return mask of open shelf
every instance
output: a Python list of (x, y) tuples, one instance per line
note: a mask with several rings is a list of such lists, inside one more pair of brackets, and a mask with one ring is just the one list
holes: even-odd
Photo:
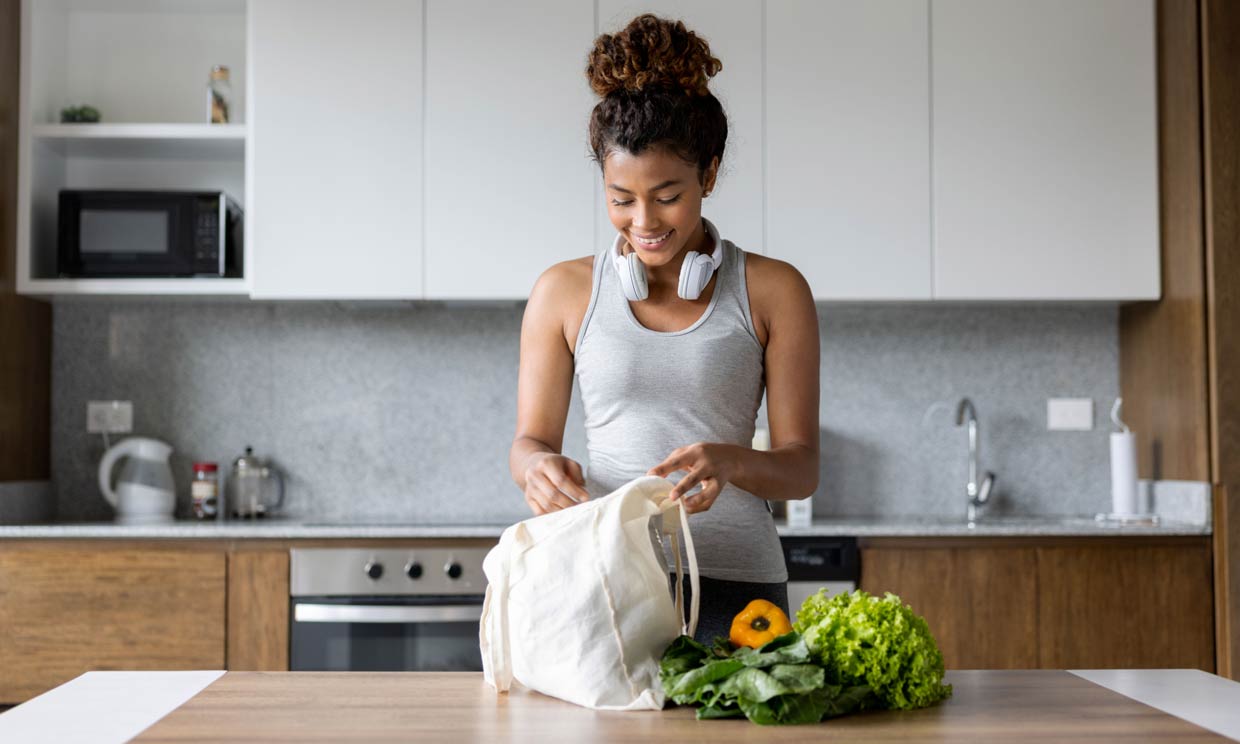
[(70, 124), (45, 124), (35, 125), (32, 130), (35, 138), (56, 139), (120, 139), (143, 140), (245, 140), (247, 128), (242, 124), (143, 123), (74, 123)]
[(34, 279), (23, 282), (19, 290), (23, 294), (34, 296), (143, 296), (152, 295), (214, 297), (249, 297), (249, 284), (243, 279), (189, 278), (168, 278), (62, 279)]
[(244, 157), (247, 130), (245, 125), (169, 124), (123, 124), (43, 124), (32, 127), (33, 138), (38, 142), (45, 143), (64, 157), (106, 159), (180, 158), (190, 160), (213, 159), (241, 161)]

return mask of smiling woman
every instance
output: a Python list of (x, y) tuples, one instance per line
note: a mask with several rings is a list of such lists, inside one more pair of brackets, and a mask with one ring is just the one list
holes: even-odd
[[(600, 168), (615, 239), (596, 254), (550, 267), (531, 291), (522, 327), (517, 429), (510, 456), (511, 472), (535, 515), (559, 510), (607, 493), (646, 473), (670, 477), (689, 512), (702, 576), (699, 639), (727, 635), (733, 616), (754, 599), (767, 599), (787, 611), (786, 574), (779, 539), (766, 501), (805, 498), (817, 487), (818, 461), (819, 356), (817, 318), (808, 284), (791, 265), (739, 249), (702, 216), (702, 200), (713, 191), (728, 132), (726, 114), (707, 84), (723, 67), (706, 42), (679, 22), (642, 14), (617, 33), (600, 35), (589, 55), (586, 75), (599, 100), (590, 119), (590, 143)], [(560, 453), (574, 374), (582, 392), (590, 472)], [(760, 452), (749, 447), (765, 387), (772, 449)]]

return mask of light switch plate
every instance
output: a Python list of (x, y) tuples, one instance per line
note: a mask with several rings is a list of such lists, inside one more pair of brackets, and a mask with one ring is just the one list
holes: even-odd
[(1094, 417), (1094, 407), (1092, 398), (1049, 398), (1047, 402), (1047, 430), (1054, 430), (1085, 431), (1093, 429)]
[(87, 433), (128, 433), (132, 431), (133, 421), (133, 410), (131, 401), (88, 401), (87, 424)]

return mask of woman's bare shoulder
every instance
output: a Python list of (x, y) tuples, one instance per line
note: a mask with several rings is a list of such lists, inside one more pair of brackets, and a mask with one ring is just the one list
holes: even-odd
[(764, 290), (776, 290), (792, 288), (806, 283), (800, 272), (791, 264), (785, 261), (755, 253), (746, 252), (746, 281), (752, 291), (754, 282), (759, 283), (757, 289)]
[(582, 320), (588, 306), (593, 283), (593, 272), (594, 256), (587, 256), (557, 263), (546, 269), (537, 281), (531, 293), (527, 307), (527, 317), (537, 318), (542, 322), (559, 324), (570, 347), (574, 342)]
[(544, 271), (535, 284), (530, 297), (531, 302), (545, 297), (558, 304), (577, 297), (584, 293), (587, 304), (592, 285), (593, 267), (594, 256), (586, 256), (580, 258), (563, 261), (555, 264)]
[(790, 263), (775, 258), (747, 252), (745, 266), (746, 282), (753, 319), (761, 342), (765, 345), (772, 319), (795, 308), (808, 309), (813, 307), (812, 291), (803, 275)]

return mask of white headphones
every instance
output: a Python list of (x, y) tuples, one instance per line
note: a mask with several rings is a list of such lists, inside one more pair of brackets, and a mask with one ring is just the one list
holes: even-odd
[[(710, 256), (693, 251), (687, 252), (682, 263), (677, 292), (680, 297), (687, 300), (697, 300), (720, 265), (723, 257), (723, 247), (717, 230), (711, 222), (702, 218), (707, 233), (714, 244), (714, 251)], [(625, 255), (622, 250), (626, 241), (621, 233), (616, 237), (611, 254), (624, 296), (630, 301), (641, 301), (647, 299), (649, 292), (645, 267), (635, 251)]]

